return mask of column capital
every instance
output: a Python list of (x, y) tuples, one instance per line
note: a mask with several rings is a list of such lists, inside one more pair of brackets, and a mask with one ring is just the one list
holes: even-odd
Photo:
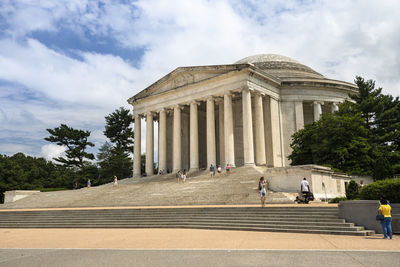
[(266, 93), (262, 92), (256, 90), (252, 90), (254, 91), (250, 91), (255, 95), (260, 96), (262, 97), (266, 95), (264, 94)]
[(224, 93), (224, 97), (227, 96), (232, 96), (234, 93), (231, 91), (226, 92)]
[(199, 106), (201, 103), (197, 100), (193, 100), (192, 101), (191, 100), (189, 104), (191, 105), (194, 104)]
[(206, 97), (206, 99), (207, 103), (209, 101), (215, 101), (216, 97), (214, 96), (210, 96)]
[(170, 107), (174, 110), (177, 109), (183, 110), (182, 109), (184, 108), (182, 104), (177, 104)]
[(313, 101), (313, 104), (317, 104), (324, 105), (324, 102), (322, 101)]
[(217, 98), (215, 98), (215, 103), (218, 104), (222, 104), (224, 100), (222, 99), (224, 98), (219, 97)]
[(245, 86), (242, 87), (231, 91), (234, 93), (243, 93), (245, 91), (249, 92), (250, 91), (249, 87)]

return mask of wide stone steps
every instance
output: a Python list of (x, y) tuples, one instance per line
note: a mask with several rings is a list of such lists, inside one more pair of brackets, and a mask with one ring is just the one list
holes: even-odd
[(232, 230), (262, 231), (304, 233), (360, 235), (369, 235), (374, 233), (351, 223), (347, 223), (343, 220), (338, 218), (338, 211), (336, 207), (321, 208), (317, 207), (276, 207), (258, 208), (254, 207), (242, 208), (225, 207), (227, 208), (160, 208), (138, 209), (105, 209), (83, 210), (54, 210), (32, 211), (0, 211), (0, 228), (182, 228), (205, 229)]

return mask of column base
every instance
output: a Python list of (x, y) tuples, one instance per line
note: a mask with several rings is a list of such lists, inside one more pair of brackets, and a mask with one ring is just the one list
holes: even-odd
[(255, 163), (245, 163), (244, 166), (256, 166)]
[(194, 172), (199, 171), (199, 168), (191, 168), (190, 167), (189, 172)]

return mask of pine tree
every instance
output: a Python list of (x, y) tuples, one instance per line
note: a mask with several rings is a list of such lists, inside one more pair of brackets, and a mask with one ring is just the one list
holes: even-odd
[(74, 167), (83, 168), (85, 163), (85, 159), (94, 160), (94, 155), (85, 151), (88, 146), (92, 147), (95, 145), (87, 140), (90, 135), (90, 131), (86, 131), (74, 129), (62, 123), (60, 126), (53, 129), (45, 129), (50, 133), (49, 137), (43, 138), (47, 141), (55, 143), (60, 146), (66, 147), (66, 158), (62, 157), (54, 158), (55, 161), (59, 162), (68, 167)]

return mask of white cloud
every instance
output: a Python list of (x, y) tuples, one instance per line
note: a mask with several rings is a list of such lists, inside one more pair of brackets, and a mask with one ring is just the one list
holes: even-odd
[(11, 143), (1, 144), (0, 145), (0, 154), (10, 154), (20, 153), (18, 152), (26, 153), (27, 151), (31, 152), (31, 147), (28, 145), (14, 143), (10, 142)]
[(48, 160), (49, 160), (53, 161), (53, 158), (57, 158), (65, 155), (65, 151), (66, 151), (65, 147), (56, 145), (54, 144), (48, 144), (41, 147), (41, 156)]
[(14, 41), (6, 40), (0, 41), (0, 65), (3, 69), (0, 73), (0, 79), (15, 82), (33, 90), (44, 94), (51, 99), (89, 106), (94, 106), (111, 107), (124, 104), (126, 96), (132, 92), (133, 84), (133, 80), (136, 76), (136, 70), (120, 58), (116, 56), (87, 53), (81, 53), (84, 61), (79, 61), (54, 51), (35, 40), (29, 38), (26, 44), (20, 44)]
[[(371, 0), (341, 1), (319, 0), (315, 1), (241, 0), (222, 0), (218, 1), (196, 0), (141, 0), (130, 2), (103, 1), (101, 5), (95, 1), (67, 0), (63, 1), (5, 0), (0, 5), (0, 16), (6, 19), (5, 35), (0, 40), (0, 78), (13, 84), (0, 87), (0, 138), (6, 138), (11, 132), (18, 137), (41, 141), (46, 135), (45, 128), (53, 128), (64, 122), (73, 127), (92, 131), (92, 139), (97, 145), (104, 143), (105, 139), (101, 132), (104, 126), (104, 117), (120, 106), (128, 107), (126, 100), (177, 67), (190, 65), (229, 64), (247, 56), (260, 53), (274, 53), (286, 55), (308, 65), (329, 78), (350, 81), (357, 75), (376, 80), (376, 85), (384, 87), (384, 92), (400, 96), (400, 17), (397, 13), (400, 8), (400, 2), (394, 0), (378, 1)], [(75, 51), (82, 59), (71, 58), (66, 51), (52, 49), (28, 35), (38, 30), (56, 32), (61, 32), (65, 29), (71, 30), (89, 42), (91, 36), (111, 38), (116, 44), (125, 48), (144, 48), (145, 53), (135, 68), (127, 60), (113, 55)], [(15, 84), (23, 88), (16, 93)], [(31, 96), (24, 99), (23, 94)]]

